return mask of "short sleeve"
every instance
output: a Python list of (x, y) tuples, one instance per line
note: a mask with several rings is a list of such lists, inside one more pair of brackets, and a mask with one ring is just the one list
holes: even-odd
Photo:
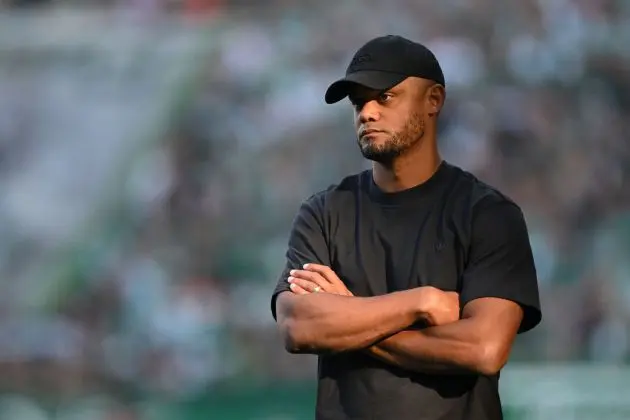
[(271, 299), (271, 307), (272, 315), (276, 320), (276, 300), (278, 295), (285, 291), (290, 291), (287, 279), (291, 270), (300, 268), (307, 263), (315, 263), (330, 266), (328, 247), (324, 232), (324, 210), (323, 197), (321, 193), (313, 196), (303, 202), (293, 222), (289, 237), (285, 265), (279, 278)]
[(480, 203), (480, 208), (473, 212), (473, 219), (468, 264), (464, 271), (461, 291), (462, 307), (467, 303), (478, 298), (489, 297), (503, 298), (519, 304), (524, 309), (524, 318), (518, 333), (529, 331), (540, 323), (542, 317), (536, 271), (526, 223), (520, 208), (510, 201), (505, 200), (485, 205)]

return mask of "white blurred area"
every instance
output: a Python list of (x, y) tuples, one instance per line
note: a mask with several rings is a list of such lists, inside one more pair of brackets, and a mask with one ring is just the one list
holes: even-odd
[[(533, 0), (488, 1), (346, 1), (334, 6), (326, 2), (274, 0), (257, 7), (243, 0), (0, 1), (0, 366), (0, 418), (113, 420), (209, 418), (302, 419), (289, 409), (247, 415), (245, 406), (209, 405), (211, 415), (182, 401), (210, 398), (235, 387), (255, 399), (262, 392), (282, 394), (285, 381), (313, 380), (315, 360), (283, 353), (269, 311), (269, 297), (280, 271), (288, 228), (301, 200), (366, 165), (357, 152), (348, 104), (324, 105), (323, 93), (328, 83), (340, 76), (353, 52), (370, 37), (394, 32), (428, 43), (445, 67), (448, 95), (440, 136), (444, 158), (473, 172), (517, 200), (526, 212), (540, 280), (544, 314), (543, 325), (519, 339), (504, 378), (504, 401), (513, 411), (513, 419), (630, 418), (630, 404), (606, 395), (629, 395), (630, 327), (630, 119), (630, 48), (630, 5), (623, 1)], [(584, 386), (598, 389), (600, 398), (589, 398)]]

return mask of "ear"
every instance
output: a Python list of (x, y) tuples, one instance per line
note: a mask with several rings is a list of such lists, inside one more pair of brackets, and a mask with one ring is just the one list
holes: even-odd
[(429, 88), (427, 100), (428, 100), (428, 114), (432, 117), (439, 114), (444, 104), (445, 100), (446, 94), (445, 90), (443, 86), (439, 84), (435, 84)]

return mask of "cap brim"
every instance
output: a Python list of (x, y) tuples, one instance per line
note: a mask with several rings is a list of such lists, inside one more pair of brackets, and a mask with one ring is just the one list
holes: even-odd
[(394, 73), (378, 71), (361, 71), (352, 73), (341, 79), (331, 84), (328, 88), (325, 94), (325, 99), (326, 103), (331, 104), (338, 102), (345, 98), (349, 93), (352, 86), (358, 84), (371, 89), (380, 90), (388, 89), (402, 82), (407, 76)]

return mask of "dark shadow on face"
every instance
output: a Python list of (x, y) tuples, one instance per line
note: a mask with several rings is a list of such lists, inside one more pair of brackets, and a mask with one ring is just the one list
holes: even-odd
[(383, 133), (384, 138), (380, 140), (374, 137), (366, 136), (358, 138), (358, 144), (363, 155), (366, 159), (387, 165), (391, 165), (395, 159), (399, 157), (412, 148), (421, 141), (424, 134), (424, 120), (420, 114), (416, 113), (411, 113), (408, 117), (402, 128), (391, 134)]
[(386, 165), (392, 165), (393, 161), (416, 146), (422, 141), (425, 131), (425, 123), (423, 102), (427, 87), (422, 84), (427, 82), (409, 78), (390, 89), (382, 91), (370, 89), (356, 84), (350, 91), (349, 98), (355, 110), (355, 121), (358, 144), (362, 154), (366, 159)]

